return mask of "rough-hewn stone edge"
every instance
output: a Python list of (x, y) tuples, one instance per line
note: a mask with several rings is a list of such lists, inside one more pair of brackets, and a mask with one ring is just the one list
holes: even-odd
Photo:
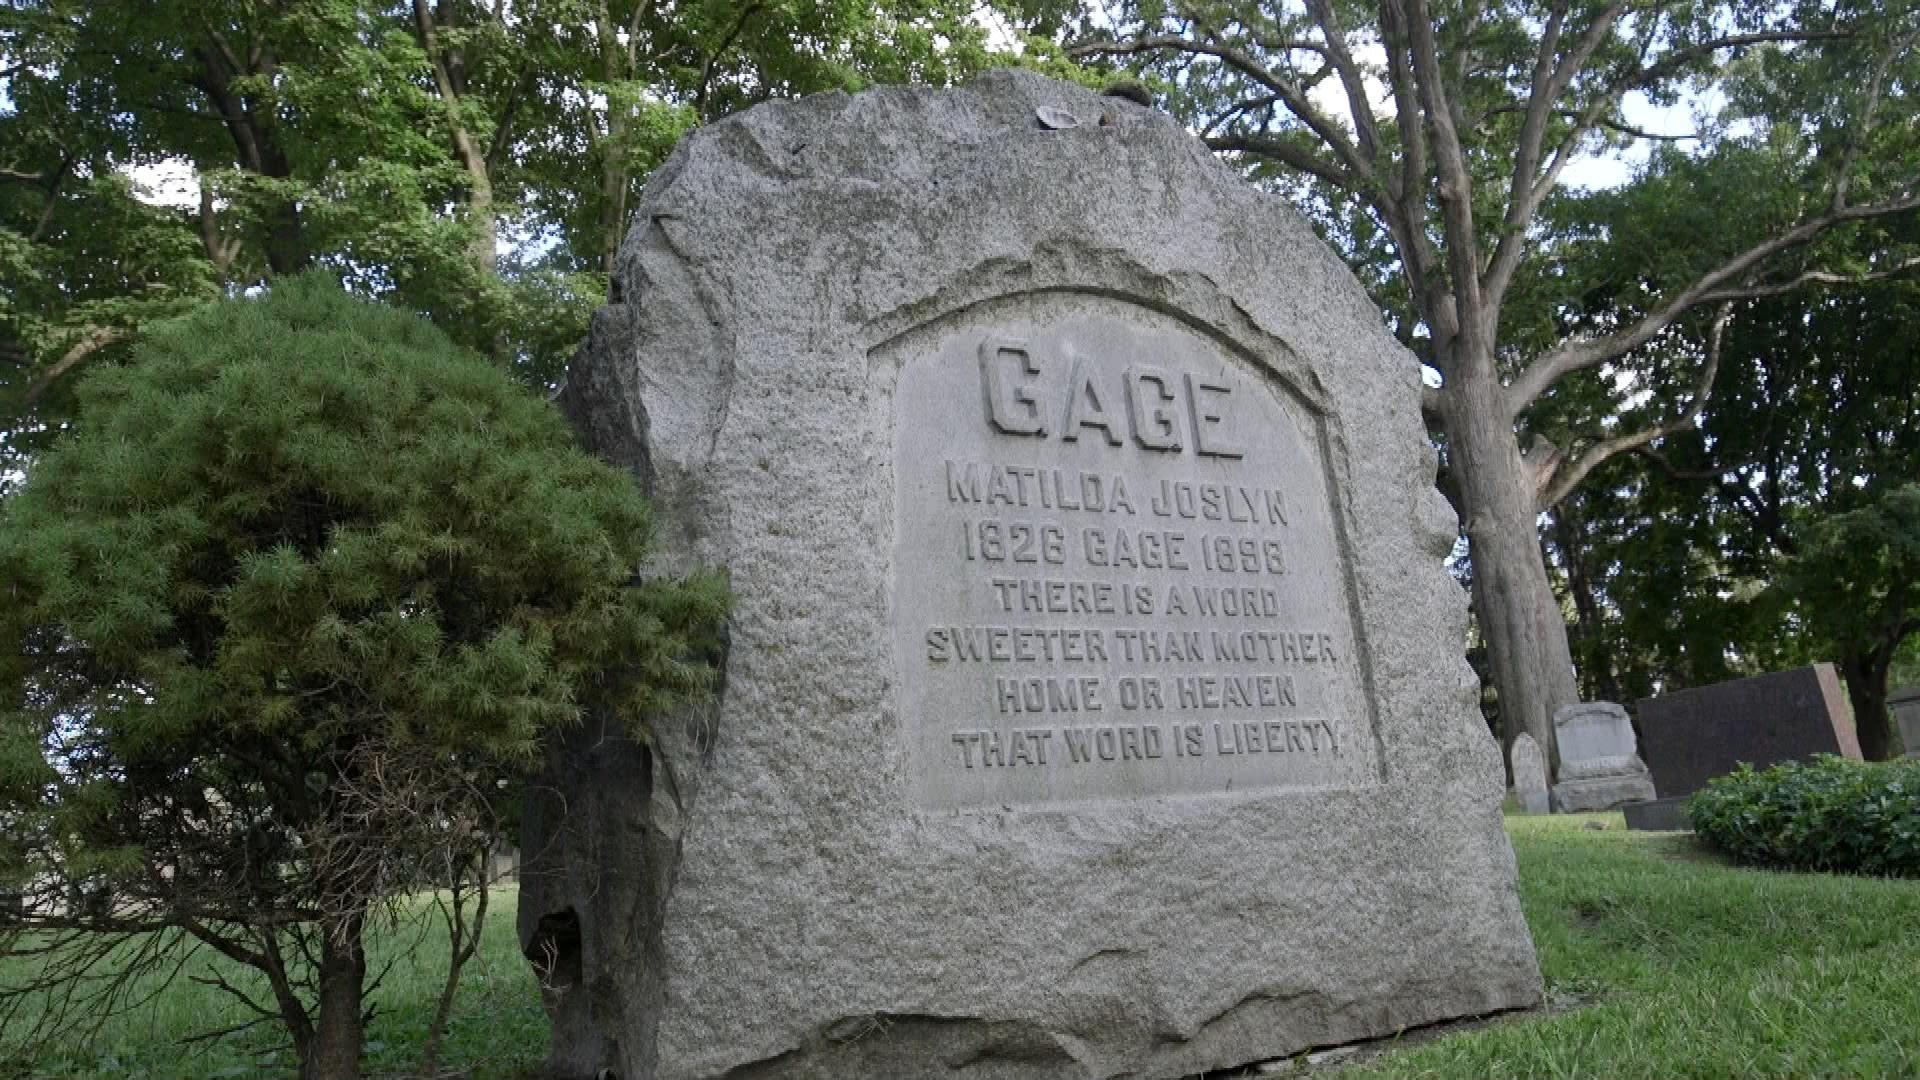
[[(1097, 1059), (1079, 1038), (1028, 1022), (977, 1017), (900, 1014), (867, 1014), (843, 1017), (820, 1027), (802, 1043), (765, 1059), (741, 1064), (723, 1074), (726, 1080), (841, 1080), (849, 1076), (916, 1076), (966, 1068), (970, 1077), (1040, 1080), (1065, 1075), (1133, 1080), (1178, 1080), (1242, 1067), (1323, 1047), (1390, 1038), (1401, 1032), (1449, 1022), (1531, 1010), (1542, 1003), (1537, 987), (1525, 981), (1464, 997), (1453, 987), (1439, 988), (1416, 1005), (1398, 1008), (1356, 1002), (1301, 1018), (1303, 995), (1251, 993), (1206, 1022), (1192, 1038), (1179, 1041), (1143, 1034), (1136, 1057)], [(1275, 1052), (1242, 1058), (1208, 1053), (1207, 1046), (1223, 1029), (1249, 1025), (1288, 1032)]]

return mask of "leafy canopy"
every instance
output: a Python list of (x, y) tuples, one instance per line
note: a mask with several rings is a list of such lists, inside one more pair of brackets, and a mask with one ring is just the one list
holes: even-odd
[(272, 918), (299, 920), (367, 901), (380, 882), (347, 879), (315, 855), (381, 845), (380, 831), (348, 820), (348, 792), (384, 754), (438, 754), (450, 769), (510, 771), (530, 761), (540, 735), (594, 708), (640, 718), (705, 685), (702, 656), (723, 617), (723, 591), (714, 579), (636, 582), (649, 534), (648, 511), (630, 478), (576, 449), (555, 410), (415, 316), (351, 299), (324, 276), (286, 279), (263, 299), (220, 302), (153, 331), (130, 365), (101, 369), (82, 381), (77, 429), (34, 465), (23, 492), (0, 507), (0, 709), (0, 884), (23, 889), (40, 879), (85, 877), (116, 895), (115, 923), (222, 937)]

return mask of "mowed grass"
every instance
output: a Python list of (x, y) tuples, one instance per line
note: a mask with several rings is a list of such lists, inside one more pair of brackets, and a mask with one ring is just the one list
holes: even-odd
[(1627, 832), (1619, 814), (1507, 818), (1518, 859), (1523, 903), (1539, 954), (1551, 1008), (1546, 1014), (1516, 1018), (1393, 1052), (1337, 1073), (1340, 1079), (1441, 1077), (1592, 1078), (1920, 1076), (1920, 882), (1743, 870), (1701, 853), (1689, 836)]
[[(65, 1078), (172, 1078), (200, 1080), (293, 1076), (296, 1062), (277, 1026), (263, 1025), (242, 1034), (212, 1041), (186, 1042), (191, 1036), (243, 1023), (250, 1015), (219, 990), (187, 979), (216, 969), (254, 993), (265, 984), (234, 964), (203, 950), (180, 976), (140, 1012), (114, 1018), (90, 1034), (81, 1023), (67, 1026), (70, 1034), (38, 1047), (32, 1058), (23, 1061), (10, 1044), (12, 1032), (0, 1032), (0, 1077)], [(517, 890), (507, 887), (493, 890), (481, 948), (468, 963), (440, 1055), (441, 1070), (480, 1080), (505, 1080), (525, 1075), (544, 1058), (549, 1034), (534, 975), (519, 952), (515, 929)], [(366, 1071), (371, 1076), (412, 1075), (445, 978), (447, 950), (444, 928), (435, 918), (370, 931), (369, 970), (375, 973), (394, 962), (372, 999), (377, 1011), (367, 1039)], [(3, 961), (0, 981), (17, 961)]]
[[(1519, 861), (1522, 899), (1546, 977), (1550, 1009), (1423, 1041), (1416, 1038), (1344, 1071), (1312, 1070), (1318, 1078), (1514, 1077), (1537, 1078), (1920, 1076), (1920, 883), (1736, 869), (1700, 852), (1687, 837), (1627, 832), (1616, 814), (1507, 819)], [(214, 990), (180, 980), (146, 1012), (112, 1021), (95, 1039), (57, 1044), (16, 1075), (40, 1077), (238, 1077), (291, 1075), (293, 1060), (269, 1029), (213, 1043), (182, 1046), (182, 1038), (244, 1018)], [(513, 940), (514, 892), (499, 890), (482, 950), (469, 968), (442, 1060), (444, 1068), (481, 1079), (530, 1075), (544, 1054), (547, 1032), (532, 977)], [(444, 945), (436, 943), (397, 965), (376, 997), (380, 1010), (369, 1039), (368, 1071), (375, 1076), (406, 1073), (413, 1065), (444, 971)], [(376, 967), (412, 938), (375, 937)]]

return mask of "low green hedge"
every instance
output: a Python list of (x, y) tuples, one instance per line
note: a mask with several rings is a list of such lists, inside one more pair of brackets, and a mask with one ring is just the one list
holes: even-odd
[(1736, 772), (1715, 778), (1689, 801), (1687, 811), (1697, 835), (1742, 863), (1776, 868), (1845, 872), (1884, 876), (1920, 877), (1920, 758), (1887, 763), (1865, 763), (1823, 754), (1807, 762), (1793, 762), (1758, 771), (1743, 763)]

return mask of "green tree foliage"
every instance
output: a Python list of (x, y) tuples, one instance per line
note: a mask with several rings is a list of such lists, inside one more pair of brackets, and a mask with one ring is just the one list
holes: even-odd
[(1912, 482), (1875, 496), (1862, 494), (1859, 508), (1829, 515), (1810, 514), (1797, 531), (1797, 539), (1774, 587), (1804, 620), (1807, 632), (1822, 650), (1836, 657), (1847, 685), (1863, 753), (1871, 760), (1889, 759), (1895, 750), (1887, 703), (1890, 674), (1903, 643), (1920, 631), (1920, 482)]
[[(385, 899), (444, 880), (426, 856), (488, 822), (488, 804), (531, 765), (542, 736), (594, 710), (640, 720), (706, 685), (724, 600), (714, 579), (639, 581), (650, 517), (630, 478), (575, 449), (556, 411), (413, 315), (353, 300), (321, 275), (285, 279), (262, 300), (221, 302), (151, 330), (128, 365), (97, 370), (81, 383), (77, 427), (36, 464), (23, 491), (0, 509), (0, 881), (27, 902), (3, 927), (13, 949), (55, 949), (27, 983), (77, 982), (127, 958), (99, 945), (136, 933), (155, 965), (202, 946), (260, 969), (273, 989), (259, 1009), (287, 1027), (309, 1077), (357, 1076), (366, 973), (360, 934)], [(123, 1006), (110, 979), (92, 1005)]]
[[(1890, 675), (1890, 687), (1903, 688), (1920, 685), (1920, 636), (1908, 640), (1896, 653)], [(1910, 746), (1903, 748), (1910, 753), (1920, 753), (1920, 746)]]
[[(1576, 617), (1584, 674), (1592, 691), (1629, 697), (1814, 661), (1835, 661), (1845, 675), (1864, 751), (1879, 758), (1893, 749), (1885, 699), (1902, 646), (1913, 634), (1915, 567), (1894, 536), (1920, 472), (1920, 358), (1912, 334), (1920, 320), (1920, 286), (1905, 278), (1821, 293), (1784, 293), (1740, 301), (1722, 326), (1719, 371), (1699, 418), (1642, 454), (1612, 461), (1583, 492), (1557, 507), (1549, 534)], [(1842, 232), (1822, 258), (1870, 272), (1884, 237)], [(1675, 336), (1668, 349), (1682, 360), (1711, 347), (1712, 324)], [(1623, 366), (1611, 393), (1625, 395), (1651, 371)], [(1645, 366), (1674, 361), (1652, 350), (1638, 361)], [(1660, 407), (1649, 402), (1630, 407), (1650, 413)]]
[[(15, 419), (4, 445), (17, 457), (33, 453), (31, 434), (61, 425), (72, 400), (55, 384), (97, 357), (122, 357), (128, 337), (153, 320), (323, 263), (354, 288), (429, 316), (457, 340), (511, 367), (530, 385), (551, 387), (607, 292), (617, 247), (640, 186), (687, 128), (768, 99), (889, 81), (947, 82), (998, 62), (972, 0), (783, 0), (779, 2), (586, 0), (3, 0), (0, 24), (0, 281), (0, 409)], [(201, 187), (197, 206), (153, 209), (135, 201), (122, 175), (131, 165), (184, 163)]]

